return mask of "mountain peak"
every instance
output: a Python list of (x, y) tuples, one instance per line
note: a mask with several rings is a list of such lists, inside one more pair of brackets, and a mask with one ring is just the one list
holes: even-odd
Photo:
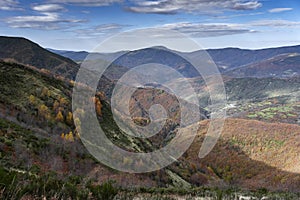
[(169, 51), (174, 51), (164, 46), (153, 46), (149, 48), (156, 49), (157, 49)]

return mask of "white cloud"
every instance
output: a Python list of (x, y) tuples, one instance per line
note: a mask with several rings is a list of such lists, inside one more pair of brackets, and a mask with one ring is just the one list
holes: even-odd
[(286, 28), (300, 28), (300, 21), (276, 20), (259, 20), (257, 21), (253, 21), (245, 24), (229, 23), (198, 23), (184, 22), (167, 24), (157, 27), (169, 30), (178, 31), (187, 35), (193, 38), (200, 38), (215, 37), (228, 35), (232, 35), (250, 33), (254, 33), (261, 32), (258, 30), (254, 30), (258, 27), (263, 27)]
[(45, 12), (54, 12), (64, 10), (64, 7), (60, 5), (56, 4), (41, 4), (43, 5), (38, 5), (32, 6), (32, 9), (36, 11)]
[(214, 19), (228, 19), (240, 17), (249, 16), (256, 16), (266, 14), (263, 12), (255, 12), (253, 13), (244, 13), (240, 14), (228, 15), (214, 16), (213, 20)]
[(5, 21), (10, 27), (15, 28), (26, 28), (43, 29), (47, 30), (62, 29), (67, 28), (71, 25), (73, 25), (76, 23), (84, 22), (82, 20), (66, 19), (62, 19), (59, 14), (55, 13), (54, 13), (44, 12), (46, 13), (41, 13), (41, 15), (23, 16), (19, 16), (7, 18)]
[(270, 13), (277, 13), (286, 11), (290, 11), (294, 9), (292, 8), (276, 8), (268, 10)]
[[(187, 35), (188, 36), (194, 38), (219, 37), (218, 36), (232, 35), (258, 32), (251, 29), (246, 25), (241, 24), (219, 23), (201, 23), (181, 22), (178, 23), (173, 23), (160, 25), (153, 28), (155, 28), (173, 31), (177, 31)], [(103, 24), (101, 25), (92, 27), (85, 29), (79, 29), (75, 30), (78, 36), (87, 38), (95, 36), (105, 36), (115, 34), (123, 31), (125, 28), (131, 25), (113, 24)], [(168, 36), (171, 37), (173, 36)]]
[(200, 24), (200, 23), (180, 22), (182, 23), (178, 23), (166, 24), (160, 27), (166, 29), (177, 31), (186, 34), (191, 37), (195, 38), (214, 37), (228, 35), (240, 34), (247, 33), (252, 33), (256, 31), (249, 29), (243, 25), (239, 24), (218, 23)]
[(103, 35), (112, 34), (120, 32), (124, 29), (123, 28), (127, 27), (130, 25), (125, 25), (113, 23), (111, 24), (103, 24), (84, 29), (79, 29), (75, 30), (78, 36), (85, 37), (89, 37)]
[(234, 4), (232, 8), (232, 9), (237, 10), (254, 10), (262, 6), (262, 4), (257, 1), (249, 1), (247, 2), (238, 2), (234, 3)]
[(6, 11), (15, 10), (19, 10), (22, 8), (18, 7), (19, 3), (17, 0), (1, 0), (0, 3), (0, 10), (8, 10)]
[(296, 21), (280, 20), (258, 20), (260, 21), (255, 21), (250, 23), (249, 25), (255, 26), (272, 27), (299, 27), (300, 25), (300, 21)]
[(262, 6), (260, 2), (252, 0), (194, 0), (155, 0), (157, 1), (151, 0), (146, 1), (136, 0), (131, 0), (133, 5), (126, 8), (128, 10), (132, 12), (147, 13), (170, 14), (181, 12), (196, 13), (219, 13), (225, 10), (253, 10), (258, 8)]
[(110, 5), (114, 3), (120, 3), (124, 1), (122, 0), (49, 0), (49, 2), (58, 3), (72, 4), (76, 5), (87, 6), (106, 6)]

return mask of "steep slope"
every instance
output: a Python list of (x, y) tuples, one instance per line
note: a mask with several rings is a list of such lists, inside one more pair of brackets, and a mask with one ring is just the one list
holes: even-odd
[[(68, 82), (62, 81), (48, 74), (44, 74), (38, 71), (19, 64), (14, 63), (0, 62), (0, 155), (1, 159), (0, 166), (11, 170), (15, 169), (39, 175), (43, 175), (51, 172), (58, 175), (57, 179), (67, 179), (68, 177), (77, 175), (86, 180), (96, 176), (98, 177), (96, 181), (103, 182), (111, 177), (118, 181), (120, 185), (132, 184), (147, 185), (157, 185), (148, 175), (132, 175), (129, 179), (128, 174), (120, 174), (98, 163), (86, 150), (80, 141), (78, 132), (75, 128), (73, 121), (79, 119), (73, 119), (71, 107), (71, 96), (72, 84)], [(129, 138), (121, 132), (113, 121), (109, 105), (105, 102), (101, 100), (102, 109), (101, 110), (103, 117), (99, 116), (99, 120), (110, 139), (123, 148), (134, 151), (136, 145), (143, 149), (143, 144)], [(101, 99), (97, 94), (96, 99)], [(28, 176), (25, 181), (29, 180)], [(116, 140), (116, 135), (119, 140)]]
[[(57, 79), (47, 73), (44, 74), (39, 71), (29, 68), (25, 66), (13, 63), (0, 62), (0, 105), (1, 117), (22, 123), (29, 127), (41, 129), (48, 134), (53, 134), (58, 136), (62, 133), (71, 133), (75, 137), (78, 132), (75, 128), (73, 120), (80, 120), (78, 119), (73, 119), (71, 96), (73, 83)], [(112, 138), (117, 134), (120, 141), (117, 143), (121, 146), (134, 151), (133, 145), (134, 147), (139, 142), (129, 138), (119, 129), (117, 127), (112, 118), (111, 114), (110, 105), (106, 102), (102, 100), (103, 94), (98, 92), (94, 97), (100, 101), (100, 106), (103, 112), (99, 111), (97, 113), (99, 116), (99, 122), (104, 125), (104, 130), (110, 133), (108, 137)], [(106, 118), (100, 116), (105, 113)], [(142, 144), (140, 144), (142, 150), (143, 148)], [(81, 110), (77, 111), (74, 112), (81, 112)]]
[[(41, 70), (46, 73), (50, 75), (57, 75), (71, 80), (75, 80), (78, 71), (80, 66), (76, 63), (70, 59), (54, 53), (47, 50), (41, 47), (37, 44), (29, 40), (24, 38), (10, 37), (6, 37), (0, 36), (0, 60), (3, 60), (28, 66)], [(99, 90), (103, 91), (107, 94), (111, 94), (112, 80), (104, 76), (103, 76), (99, 85)], [(110, 71), (105, 74), (113, 76), (116, 73), (112, 70), (118, 71), (118, 73), (123, 72), (117, 67), (115, 67)]]
[(12, 60), (19, 63), (36, 67), (36, 68), (49, 70), (51, 72), (55, 74), (63, 76), (70, 79), (74, 79), (79, 68), (77, 64), (73, 61), (69, 59), (59, 55), (53, 53), (41, 47), (37, 44), (31, 41), (24, 38), (8, 37), (0, 36), (0, 59), (4, 60)]
[(1, 116), (12, 118), (25, 124), (29, 127), (37, 127), (44, 130), (45, 132), (59, 134), (63, 132), (70, 132), (74, 127), (71, 115), (67, 121), (67, 117), (71, 111), (71, 104), (70, 100), (72, 84), (56, 79), (51, 75), (47, 73), (43, 74), (37, 70), (29, 68), (25, 66), (14, 63), (9, 63), (0, 61), (0, 89), (1, 91), (0, 98)]

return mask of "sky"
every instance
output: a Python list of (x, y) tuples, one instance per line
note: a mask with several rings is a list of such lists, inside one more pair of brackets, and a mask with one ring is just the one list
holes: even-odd
[[(273, 47), (296, 45), (300, 45), (300, 0), (36, 0), (0, 0), (0, 35), (7, 36), (15, 36), (28, 38), (46, 48), (80, 51), (92, 51), (98, 45), (112, 37), (124, 32), (147, 28), (156, 28), (168, 31), (177, 31), (196, 42), (204, 49), (213, 48), (236, 47), (247, 49), (257, 49)], [(123, 46), (118, 50), (131, 50), (130, 45)], [(186, 49), (183, 51), (191, 51), (197, 49)]]

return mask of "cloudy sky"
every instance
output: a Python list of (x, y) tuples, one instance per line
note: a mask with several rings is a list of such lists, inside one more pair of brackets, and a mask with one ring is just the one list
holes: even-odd
[(44, 47), (69, 50), (91, 50), (97, 44), (113, 35), (130, 30), (153, 27), (182, 32), (205, 48), (212, 48), (235, 47), (256, 49), (269, 47), (293, 45), (300, 45), (300, 0), (36, 0), (0, 0), (0, 35), (25, 37), (38, 43)]

